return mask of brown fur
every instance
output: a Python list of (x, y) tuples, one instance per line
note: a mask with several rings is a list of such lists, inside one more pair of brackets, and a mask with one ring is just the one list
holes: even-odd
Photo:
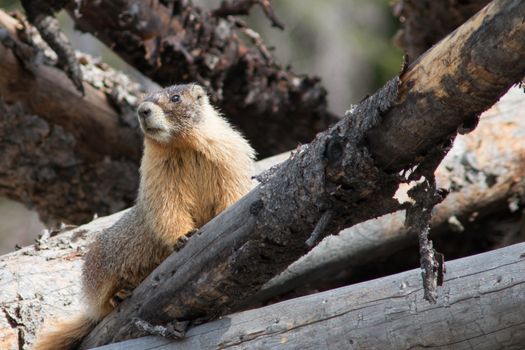
[[(141, 181), (136, 205), (116, 223), (96, 238), (86, 255), (83, 271), (83, 289), (87, 303), (87, 314), (69, 323), (65, 322), (59, 325), (55, 331), (45, 333), (39, 337), (35, 349), (72, 349), (105, 316), (113, 309), (111, 299), (122, 290), (132, 290), (158, 265), (170, 254), (180, 238), (192, 230), (200, 227), (246, 193), (251, 187), (250, 175), (254, 152), (245, 139), (228, 124), (211, 106), (203, 89), (196, 85), (179, 85), (162, 90), (147, 97), (139, 109), (149, 107), (153, 112), (147, 119), (139, 118), (145, 137), (145, 148), (140, 170)], [(180, 95), (180, 101), (173, 102), (171, 98), (175, 94)]]

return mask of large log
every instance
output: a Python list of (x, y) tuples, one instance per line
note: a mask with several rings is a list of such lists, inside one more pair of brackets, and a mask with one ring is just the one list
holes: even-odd
[(327, 110), (326, 91), (317, 77), (299, 75), (277, 63), (253, 30), (243, 27), (238, 20), (231, 16), (224, 18), (216, 16), (192, 4), (191, 0), (165, 1), (119, 0), (71, 2), (69, 12), (79, 29), (93, 34), (131, 65), (161, 85), (170, 85), (174, 82), (186, 82), (197, 81), (207, 86), (212, 94), (212, 99), (247, 136), (262, 158), (294, 148), (300, 142), (305, 143), (310, 141), (316, 133), (327, 128), (330, 123), (338, 119)]
[[(50, 225), (63, 221), (78, 224), (88, 222), (95, 214), (106, 215), (133, 205), (138, 184), (138, 164), (141, 152), (141, 136), (135, 121), (134, 106), (138, 101), (140, 91), (138, 85), (110, 68), (105, 64), (86, 55), (80, 55), (84, 75), (85, 97), (81, 95), (62, 71), (52, 66), (53, 60), (43, 48), (21, 42), (18, 38), (17, 28), (21, 28), (20, 22), (0, 10), (0, 30), (4, 30), (2, 35), (9, 34), (15, 48), (9, 48), (0, 43), (0, 174), (0, 195), (7, 196), (37, 210), (42, 220)], [(26, 69), (22, 60), (15, 55), (18, 49), (31, 53), (29, 60), (31, 70)], [(31, 38), (38, 41), (38, 34)]]
[(172, 341), (158, 337), (146, 337), (96, 348), (100, 350), (139, 350), (146, 349), (169, 350), (212, 349), (440, 349), (521, 349), (525, 341), (525, 256), (525, 242), (490, 252), (448, 262), (444, 285), (440, 290), (442, 297), (436, 305), (428, 303), (423, 297), (419, 269), (279, 303), (265, 307), (225, 316), (218, 320), (191, 329), (183, 341)]
[[(470, 134), (457, 136), (453, 147), (436, 171), (437, 186), (449, 189), (450, 193), (445, 200), (434, 208), (431, 224), (431, 236), (435, 237), (440, 234), (452, 231), (464, 236), (464, 227), (495, 213), (510, 213), (518, 208), (509, 208), (509, 203), (515, 202), (517, 198), (525, 198), (525, 116), (525, 98), (522, 88), (516, 87), (510, 90), (495, 106), (483, 114), (478, 127)], [(377, 219), (371, 220), (342, 231), (338, 235), (326, 237), (321, 243), (306, 255), (292, 264), (278, 276), (269, 281), (256, 295), (247, 301), (250, 305), (277, 297), (307, 284), (314, 290), (343, 271), (348, 275), (353, 269), (357, 271), (369, 262), (384, 258), (418, 239), (406, 228), (404, 210)], [(398, 197), (407, 198), (405, 186), (398, 191)]]
[(334, 233), (343, 228), (399, 209), (398, 203), (392, 198), (398, 186), (405, 179), (397, 175), (400, 170), (408, 171), (435, 160), (435, 154), (443, 152), (458, 132), (473, 129), (480, 113), (499, 99), (525, 72), (525, 23), (521, 20), (525, 14), (525, 3), (514, 0), (495, 0), (402, 73), (399, 81), (394, 79), (381, 90), (348, 113), (346, 117), (327, 132), (319, 134), (311, 144), (301, 147), (293, 157), (273, 171), (263, 183), (206, 225), (188, 241), (184, 249), (171, 255), (134, 291), (133, 295), (103, 320), (85, 340), (82, 347), (86, 348), (135, 337), (141, 333), (134, 323), (136, 318), (155, 324), (215, 317), (228, 313), (269, 279), (307, 251), (309, 246), (305, 243), (321, 218), (330, 212), (330, 220), (324, 234)]

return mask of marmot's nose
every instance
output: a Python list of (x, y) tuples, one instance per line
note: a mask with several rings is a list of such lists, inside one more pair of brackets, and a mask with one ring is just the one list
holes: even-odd
[(139, 116), (143, 119), (147, 119), (151, 114), (151, 108), (148, 106), (144, 104), (143, 103), (140, 107), (139, 105), (138, 112)]

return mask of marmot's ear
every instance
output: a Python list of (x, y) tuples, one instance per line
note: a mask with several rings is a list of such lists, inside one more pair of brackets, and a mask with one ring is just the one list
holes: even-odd
[(204, 97), (207, 97), (207, 92), (205, 88), (200, 85), (196, 83), (192, 83), (190, 90), (193, 97), (199, 100)]

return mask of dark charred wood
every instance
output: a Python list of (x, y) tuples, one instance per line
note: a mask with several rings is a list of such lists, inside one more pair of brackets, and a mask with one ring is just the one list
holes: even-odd
[[(516, 86), (496, 104), (482, 115), (479, 126), (471, 134), (458, 136), (451, 151), (439, 166), (435, 174), (438, 187), (445, 188), (450, 192), (443, 202), (437, 205), (432, 212), (431, 233), (435, 247), (449, 258), (475, 254), (525, 240), (525, 233), (520, 234), (519, 208), (525, 198), (525, 143), (520, 141), (525, 138), (525, 103), (522, 90)], [(405, 213), (401, 211), (359, 224), (327, 238), (311, 251), (270, 281), (254, 296), (249, 298), (243, 308), (251, 307), (295, 295), (302, 295), (347, 283), (358, 282), (378, 276), (413, 268), (418, 265), (416, 250), (417, 237), (405, 225)], [(399, 198), (405, 199), (408, 186), (404, 185), (397, 192)]]
[(99, 350), (139, 350), (146, 349), (169, 350), (218, 349), (277, 349), (281, 350), (302, 349), (465, 349), (490, 350), (500, 348), (519, 349), (525, 341), (525, 289), (521, 287), (525, 282), (525, 242), (495, 251), (452, 261), (447, 265), (448, 271), (442, 292), (447, 296), (436, 304), (431, 304), (423, 299), (419, 269), (409, 271), (367, 282), (344, 287), (226, 316), (218, 320), (192, 328), (180, 342), (158, 337), (147, 337), (101, 347)]

